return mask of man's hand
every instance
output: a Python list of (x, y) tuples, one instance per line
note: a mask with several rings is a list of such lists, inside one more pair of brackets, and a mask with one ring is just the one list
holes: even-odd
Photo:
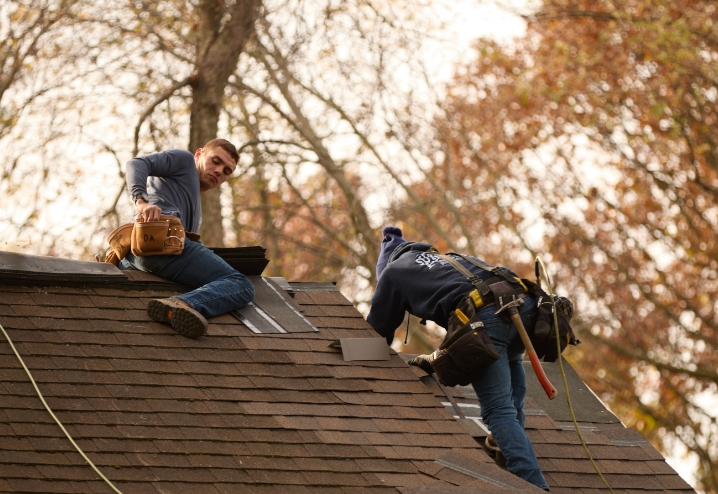
[(408, 364), (417, 366), (423, 369), (426, 373), (430, 375), (434, 372), (432, 364), (435, 359), (437, 355), (438, 350), (432, 354), (426, 355), (419, 355), (408, 361)]
[(140, 198), (136, 202), (136, 209), (142, 216), (142, 221), (160, 221), (161, 210), (158, 206), (150, 204)]

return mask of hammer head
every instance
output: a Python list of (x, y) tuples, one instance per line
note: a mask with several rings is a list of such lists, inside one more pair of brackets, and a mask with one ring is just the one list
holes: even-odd
[(499, 298), (499, 309), (494, 314), (498, 314), (506, 310), (511, 314), (515, 314), (518, 313), (518, 309), (524, 305), (524, 301), (522, 298), (516, 299), (515, 295), (513, 300), (503, 305), (503, 298)]

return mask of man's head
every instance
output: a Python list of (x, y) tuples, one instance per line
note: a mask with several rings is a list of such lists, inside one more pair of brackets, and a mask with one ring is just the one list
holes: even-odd
[(236, 168), (239, 156), (235, 146), (227, 140), (221, 139), (213, 139), (206, 144), (203, 148), (199, 148), (195, 154), (195, 161), (200, 183), (200, 192), (204, 192), (220, 185), (226, 181)]

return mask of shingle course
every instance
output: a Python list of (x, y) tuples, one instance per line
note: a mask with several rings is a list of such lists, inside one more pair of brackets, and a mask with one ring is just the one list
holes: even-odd
[(325, 316), (321, 316), (314, 318), (318, 320), (318, 327), (341, 329), (370, 329), (370, 327), (366, 321), (362, 318), (349, 318)]
[[(0, 302), (0, 316), (12, 316), (16, 315), (16, 314), (10, 305)], [(1, 295), (0, 298), (2, 297)]]
[(346, 378), (342, 379), (324, 378), (307, 378), (306, 381), (315, 389), (335, 391), (348, 391), (352, 392), (367, 391), (371, 391), (375, 388), (364, 379), (356, 379)]
[[(60, 316), (58, 313), (57, 317), (62, 317), (78, 319), (91, 319), (119, 321), (133, 321), (144, 320), (140, 316), (140, 311), (130, 312), (132, 311), (121, 309), (111, 309), (88, 307), (82, 307), (68, 306), (68, 316)], [(57, 311), (61, 314), (65, 309), (61, 307), (49, 309), (47, 307), (44, 312), (40, 314), (35, 314), (44, 317), (54, 317)]]
[(306, 351), (311, 351), (307, 343), (303, 341), (296, 341), (296, 339), (277, 337), (278, 338), (267, 337), (271, 335), (258, 335), (255, 337), (250, 336), (238, 338), (248, 349), (257, 350), (283, 350)]
[(96, 330), (89, 320), (79, 319), (69, 319), (40, 317), (30, 317), (28, 319), (36, 329), (43, 330), (57, 330), (80, 331), (92, 331)]
[[(305, 317), (309, 318), (327, 315), (321, 306), (313, 305), (302, 305), (301, 312)], [(304, 297), (298, 297), (301, 299), (309, 299), (308, 296)], [(306, 295), (302, 293), (296, 295)]]
[(216, 485), (207, 483), (185, 483), (170, 481), (158, 481), (153, 482), (153, 486), (159, 494), (196, 494), (201, 492), (203, 494), (221, 494)]
[(98, 296), (90, 295), (89, 300), (93, 306), (98, 308), (121, 309), (135, 309), (144, 310), (146, 307), (146, 302), (137, 298), (131, 297), (105, 296)]
[(37, 305), (31, 294), (33, 293), (33, 291), (20, 289), (16, 290), (12, 290), (12, 288), (8, 287), (3, 287), (1, 299), (3, 305)]
[[(317, 291), (315, 292), (308, 292), (307, 294), (312, 302), (317, 305), (326, 306), (338, 305), (341, 306), (353, 306), (340, 292), (322, 291)], [(302, 304), (301, 297), (298, 301), (298, 303)]]
[(72, 485), (70, 482), (63, 480), (41, 480), (30, 477), (23, 478), (8, 478), (7, 482), (10, 486), (9, 492), (17, 492), (40, 493), (44, 494), (59, 493), (76, 492), (72, 489)]
[(607, 479), (606, 480), (612, 487), (628, 489), (661, 489), (662, 486), (657, 477), (648, 475), (628, 474), (624, 475), (620, 474), (612, 474), (608, 473), (603, 476)]
[(675, 475), (667, 474), (655, 476), (660, 484), (662, 488), (666, 489), (675, 490), (692, 490), (689, 484), (679, 477)]

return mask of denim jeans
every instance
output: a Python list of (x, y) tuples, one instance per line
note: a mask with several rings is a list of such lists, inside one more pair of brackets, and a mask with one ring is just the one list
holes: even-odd
[(201, 243), (187, 239), (181, 256), (157, 256), (135, 257), (130, 251), (120, 264), (120, 269), (135, 269), (154, 274), (168, 280), (194, 289), (189, 292), (175, 297), (182, 300), (205, 317), (211, 317), (224, 314), (247, 305), (254, 297), (254, 287), (247, 277), (237, 271)]
[[(543, 489), (548, 490), (548, 485), (540, 469), (531, 443), (524, 430), (524, 416), (523, 409), (526, 390), (526, 381), (522, 360), (525, 350), (515, 325), (494, 314), (496, 307), (492, 306), (479, 311), (478, 314), (494, 344), (499, 355), (499, 359), (484, 371), (476, 381), (472, 383), (480, 403), (483, 422), (487, 425), (506, 460), (507, 469), (512, 473)], [(524, 299), (525, 304), (520, 311), (525, 328), (530, 328), (534, 322), (537, 309), (535, 300), (529, 297)]]

